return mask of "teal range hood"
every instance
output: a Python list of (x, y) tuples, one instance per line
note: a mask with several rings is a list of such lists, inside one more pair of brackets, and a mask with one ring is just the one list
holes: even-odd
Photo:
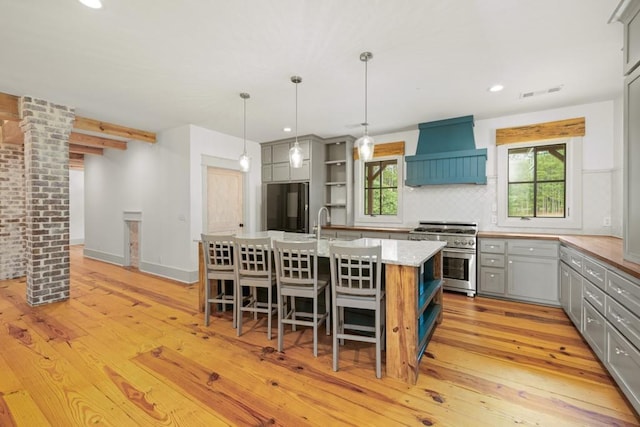
[(407, 171), (405, 185), (414, 186), (448, 184), (463, 184), (467, 183), (480, 184), (486, 184), (486, 171), (487, 149), (476, 149), (473, 131), (473, 115), (424, 123), (419, 124), (419, 137), (415, 156), (405, 156)]

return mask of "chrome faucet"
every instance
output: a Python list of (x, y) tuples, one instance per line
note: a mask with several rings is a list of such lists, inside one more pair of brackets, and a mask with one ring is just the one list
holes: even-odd
[(319, 240), (321, 236), (321, 215), (323, 211), (326, 213), (325, 220), (326, 218), (327, 225), (330, 221), (330, 214), (328, 208), (324, 206), (322, 206), (319, 210), (317, 216), (317, 221), (316, 238)]

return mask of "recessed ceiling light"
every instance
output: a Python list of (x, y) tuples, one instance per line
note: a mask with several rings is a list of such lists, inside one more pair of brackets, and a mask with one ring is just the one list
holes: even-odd
[(487, 89), (491, 92), (498, 92), (503, 90), (504, 88), (504, 86), (500, 84), (496, 84), (492, 86)]
[(284, 127), (283, 130), (285, 132), (291, 132), (292, 130), (292, 128), (288, 127)]
[(98, 9), (102, 8), (102, 4), (101, 0), (79, 0), (82, 4), (90, 8), (94, 9)]

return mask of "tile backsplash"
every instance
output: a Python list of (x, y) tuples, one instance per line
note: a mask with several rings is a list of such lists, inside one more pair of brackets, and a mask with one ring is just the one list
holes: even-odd
[[(583, 225), (581, 230), (571, 230), (500, 227), (491, 223), (491, 217), (497, 213), (491, 210), (497, 203), (496, 195), (497, 181), (496, 176), (488, 177), (487, 185), (447, 185), (414, 187), (404, 187), (404, 226), (415, 227), (420, 220), (477, 221), (481, 231), (519, 231), (537, 233), (597, 234), (622, 236), (622, 212), (620, 203), (622, 190), (620, 172), (613, 170), (583, 171)], [(611, 226), (603, 226), (605, 217), (611, 218)]]

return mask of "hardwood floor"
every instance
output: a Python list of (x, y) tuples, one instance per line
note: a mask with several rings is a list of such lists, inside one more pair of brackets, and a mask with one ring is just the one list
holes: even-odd
[(25, 279), (0, 281), (0, 426), (41, 426), (110, 425), (114, 426), (309, 425), (391, 426), (395, 425), (494, 426), (518, 424), (552, 426), (583, 425), (640, 425), (639, 418), (560, 309), (445, 293), (443, 322), (437, 329), (421, 363), (418, 383), (413, 387), (389, 378), (375, 379), (372, 345), (348, 343), (341, 352), (339, 373), (331, 370), (331, 337), (321, 336), (318, 359), (313, 358), (310, 331), (286, 332), (284, 353), (275, 352), (276, 338), (269, 342), (265, 335), (266, 322), (247, 320), (244, 336), (237, 338), (229, 317), (215, 317), (207, 329), (197, 308), (197, 289), (82, 257), (81, 247), (72, 247), (71, 300), (33, 309), (25, 303)]

